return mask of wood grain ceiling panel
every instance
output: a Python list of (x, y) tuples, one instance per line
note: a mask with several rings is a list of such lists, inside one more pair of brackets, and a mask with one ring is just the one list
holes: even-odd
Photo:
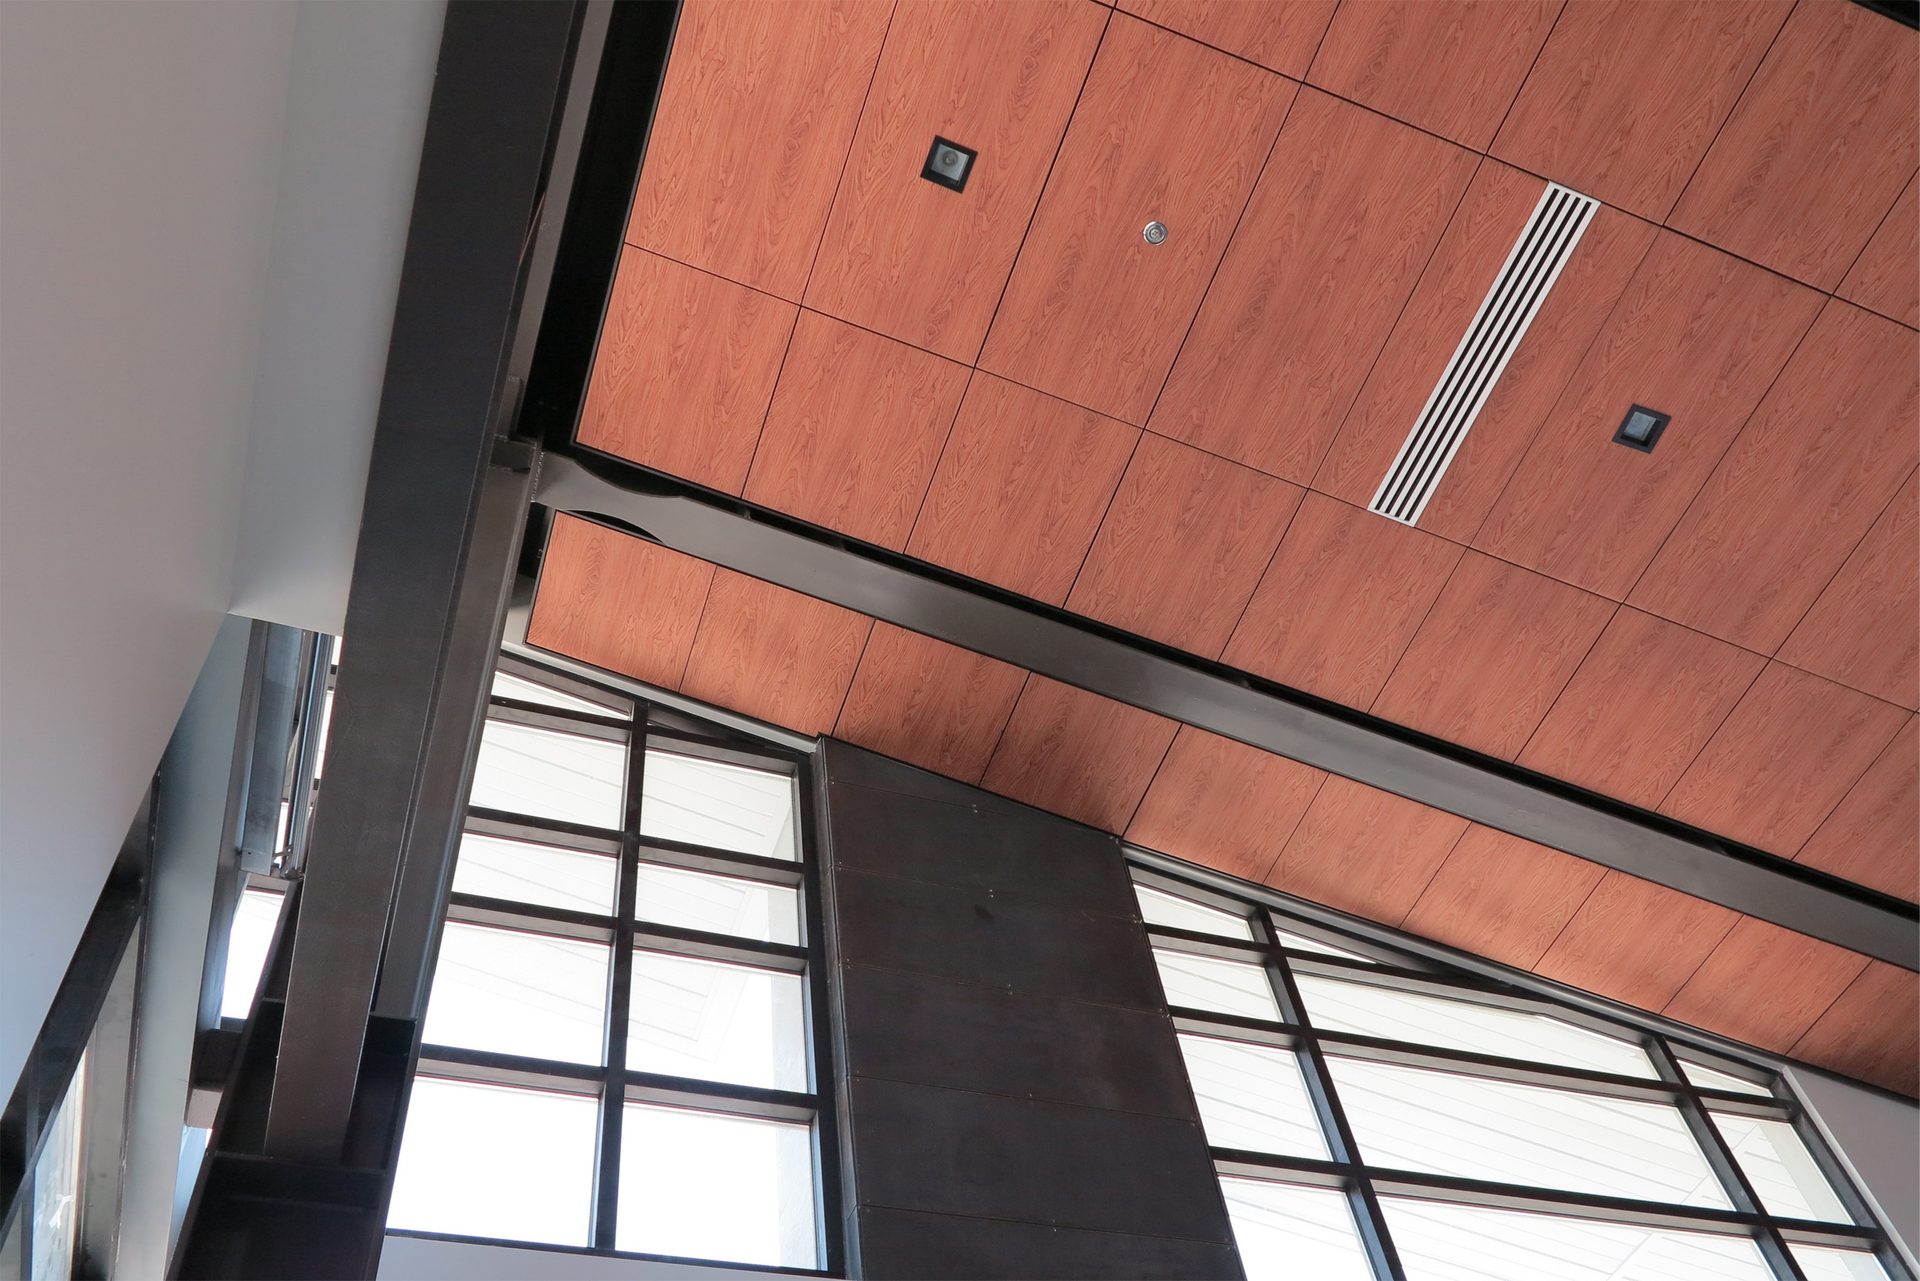
[(1838, 293), (1859, 305), (1913, 327), (1920, 327), (1920, 263), (1916, 263), (1915, 246), (1920, 240), (1920, 179), (1911, 179), (1843, 282)]
[(1718, 905), (1608, 869), (1590, 895), (1532, 969), (1540, 975), (1650, 1010), (1662, 1010), (1737, 922), (1738, 914)]
[(1309, 491), (1221, 657), (1228, 664), (1363, 710), (1369, 707), (1463, 555), (1462, 549), (1442, 539)]
[(1118, 8), (1298, 80), (1305, 75), (1338, 0), (1119, 0)]
[[(1474, 543), (1484, 550), (1617, 600), (1624, 599), (1814, 320), (1821, 295), (1723, 253), (1668, 233), (1661, 233), (1527, 452)], [(1630, 406), (1638, 403), (1671, 415), (1673, 421), (1650, 454), (1611, 441)]]
[(873, 621), (868, 617), (720, 567), (716, 569), (682, 686), (687, 695), (807, 734), (825, 733), (834, 726)]
[(1467, 820), (1334, 775), (1321, 787), (1268, 876), (1267, 883), (1286, 892), (1388, 924), (1399, 925), (1467, 827)]
[[(1315, 488), (1363, 507), (1369, 504), (1545, 188), (1541, 179), (1490, 159), (1482, 164), (1313, 482)], [(1601, 205), (1494, 387), (1420, 519), (1421, 527), (1463, 543), (1472, 539), (1644, 257), (1656, 232), (1651, 224)]]
[(1791, 858), (1878, 756), (1909, 717), (1904, 710), (1775, 661), (1765, 669), (1661, 805), (1660, 811), (1727, 837)]
[(1668, 1017), (1770, 1050), (1786, 1053), (1866, 967), (1869, 958), (1752, 917), (1742, 917), (1663, 1010)]
[(580, 443), (737, 495), (743, 485), (797, 313), (793, 305), (638, 249), (622, 253), (577, 433)]
[[(983, 349), (981, 367), (1132, 423), (1144, 423), (1295, 92), (1292, 84), (1270, 73), (1118, 13), (1107, 30)], [(1156, 219), (1169, 229), (1164, 244), (1148, 245), (1141, 230)]]
[(1781, 660), (1906, 707), (1920, 709), (1920, 474), (1908, 480), (1778, 652)]
[(894, 6), (890, 0), (822, 0), (800, 7), (778, 0), (689, 0), (682, 8), (627, 232), (629, 242), (793, 301), (800, 300)]
[(1220, 654), (1300, 502), (1300, 488), (1148, 432), (1135, 451), (1066, 603), (1073, 611), (1210, 658)]
[(1797, 861), (1909, 901), (1920, 899), (1920, 717), (1910, 719), (1797, 853)]
[(1519, 764), (1644, 808), (1658, 806), (1765, 666), (1765, 658), (1648, 614), (1624, 607), (1611, 620), (1518, 758)]
[(1587, 861), (1475, 823), (1458, 841), (1401, 925), (1412, 933), (1523, 969), (1532, 968), (1596, 886), (1606, 869)]
[(746, 498), (895, 550), (903, 548), (966, 387), (969, 369), (935, 355), (809, 311), (802, 311), (777, 383), (745, 489)]
[(1477, 159), (1471, 152), (1311, 89), (1302, 89), (1151, 419), (1153, 430), (1300, 484), (1309, 482), (1472, 176)]
[(1793, 1056), (1822, 1067), (1880, 1085), (1911, 1097), (1920, 1095), (1920, 975), (1874, 959), (1821, 1016), (1791, 1050)]
[(1322, 770), (1183, 724), (1125, 833), (1128, 841), (1254, 882), (1263, 881), (1326, 777)]
[(1779, 648), (1920, 461), (1920, 338), (1898, 324), (1838, 300), (1827, 307), (1630, 596), (1634, 604), (1765, 654)]
[(1665, 220), (1793, 6), (1793, 0), (1668, 0), (1654, 5), (1635, 0), (1582, 0), (1564, 7), (1493, 145), (1492, 154), (1648, 219)]
[(1317, 86), (1478, 151), (1485, 151), (1519, 90), (1562, 6), (1560, 0), (1372, 0), (1339, 7), (1314, 58), (1308, 80)]
[(1024, 670), (876, 620), (835, 728), (838, 737), (918, 766), (971, 783), (979, 781), (1027, 677)]
[(1920, 161), (1920, 34), (1862, 6), (1834, 0), (1805, 0), (1796, 6), (1674, 209), (1668, 225), (1825, 290), (1833, 290), (1874, 234)]
[(981, 782), (990, 790), (1114, 833), (1124, 832), (1174, 738), (1178, 723), (1034, 674), (1028, 680)]
[(980, 372), (971, 381), (907, 547), (911, 554), (1052, 604), (1064, 602), (1140, 435), (1139, 430), (1022, 386)]
[(665, 688), (679, 689), (713, 573), (711, 564), (630, 535), (562, 513), (553, 518), (526, 635), (530, 644)]
[[(807, 305), (966, 363), (976, 357), (1106, 22), (1104, 11), (1076, 0), (1029, 0), (1011, 5), (990, 0), (917, 0), (896, 10), (807, 290)], [(958, 193), (918, 177), (936, 135), (978, 152), (964, 190)]]
[(1611, 602), (1526, 570), (1469, 551), (1460, 562), (1371, 708), (1375, 715), (1510, 760), (1524, 746), (1591, 648), (1616, 608)]

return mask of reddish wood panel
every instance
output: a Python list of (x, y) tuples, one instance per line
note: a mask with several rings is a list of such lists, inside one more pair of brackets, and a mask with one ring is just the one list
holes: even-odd
[(973, 377), (907, 547), (911, 554), (1053, 604), (1063, 603), (1141, 432), (1137, 429), (982, 372)]
[(1909, 901), (1920, 899), (1920, 718), (1911, 718), (1796, 854), (1798, 861)]
[(1399, 925), (1467, 827), (1467, 820), (1335, 775), (1321, 787), (1269, 875), (1266, 882), (1286, 892), (1391, 925)]
[(1632, 593), (1634, 604), (1765, 654), (1778, 649), (1920, 461), (1920, 339), (1909, 329), (1843, 302), (1830, 303)]
[(1601, 866), (1475, 823), (1459, 840), (1403, 922), (1403, 928), (1433, 940), (1524, 969), (1533, 967), (1596, 886), (1606, 870)]
[(1668, 1017), (1770, 1050), (1782, 1052), (1789, 1050), (1867, 965), (1868, 957), (1752, 917), (1742, 917), (1661, 1013)]
[(1564, 7), (1492, 148), (1495, 155), (1644, 217), (1662, 221), (1669, 213), (1792, 8), (1793, 0), (1711, 0), (1649, 4), (1639, 0), (1579, 0)]
[(1616, 610), (1611, 602), (1525, 570), (1470, 551), (1461, 561), (1371, 708), (1374, 714), (1478, 750), (1510, 759), (1524, 746)]
[[(1105, 12), (1080, 0), (1028, 0), (1014, 5), (985, 0), (916, 0), (895, 13), (806, 293), (808, 305), (969, 364), (976, 357), (1106, 22)], [(964, 191), (958, 193), (918, 177), (936, 135), (977, 151)]]
[(1263, 881), (1327, 775), (1322, 770), (1183, 724), (1126, 832), (1128, 841), (1252, 881)]
[(1305, 75), (1338, 0), (1119, 0), (1118, 8), (1296, 79)]
[(1920, 179), (1910, 179), (1905, 189), (1841, 284), (1840, 295), (1862, 306), (1913, 327), (1920, 327), (1920, 260), (1916, 259), (1915, 245), (1920, 242)]
[(981, 777), (1028, 674), (1024, 670), (882, 622), (876, 622), (833, 732), (839, 737), (929, 770), (974, 783)]
[(894, 6), (885, 0), (820, 0), (801, 6), (778, 0), (688, 0), (681, 10), (661, 99), (653, 120), (627, 235), (629, 242), (796, 302), (801, 297)]
[(1777, 662), (1768, 665), (1659, 808), (1662, 812), (1717, 833), (1791, 858), (1878, 756), (1909, 717), (1904, 710)]
[(748, 499), (896, 550), (903, 549), (967, 384), (969, 369), (921, 350), (805, 310), (795, 327), (744, 491)]
[[(981, 367), (1136, 424), (1144, 422), (1294, 94), (1294, 86), (1270, 73), (1118, 13), (1107, 31), (981, 354)], [(1146, 244), (1142, 227), (1156, 219), (1169, 229), (1164, 244)]]
[(1739, 915), (1731, 910), (1610, 869), (1533, 968), (1540, 975), (1650, 1010), (1663, 1009), (1734, 925)]
[(1309, 88), (1302, 90), (1150, 421), (1158, 432), (1301, 484), (1310, 480), (1463, 193), (1477, 163), (1473, 153)]
[(1792, 1048), (1793, 1057), (1909, 1095), (1920, 1096), (1920, 975), (1876, 959), (1869, 964)]
[(1823, 289), (1833, 290), (1869, 241), (1920, 161), (1920, 35), (1880, 14), (1840, 0), (1807, 0), (1797, 5), (1673, 210), (1669, 225)]
[[(1369, 504), (1544, 191), (1542, 180), (1490, 159), (1482, 164), (1313, 482), (1315, 488), (1362, 506)], [(1457, 541), (1471, 541), (1651, 245), (1655, 230), (1651, 224), (1601, 206), (1491, 392), (1420, 519), (1421, 527)]]
[(1208, 658), (1220, 654), (1300, 502), (1300, 488), (1148, 432), (1137, 447), (1066, 603), (1069, 609)]
[[(1475, 546), (1614, 599), (1624, 599), (1820, 310), (1821, 295), (1705, 246), (1662, 232), (1536, 437), (1475, 541)], [(1630, 406), (1637, 403), (1670, 414), (1673, 420), (1651, 454), (1613, 443), (1612, 438)]]
[(1305, 498), (1221, 658), (1231, 665), (1363, 710), (1370, 705), (1464, 553), (1461, 548), (1436, 537), (1311, 492)]
[(1514, 100), (1562, 5), (1561, 0), (1371, 0), (1339, 7), (1314, 58), (1309, 78), (1312, 84), (1478, 151), (1484, 151)]
[(1656, 807), (1699, 753), (1767, 663), (1763, 657), (1636, 610), (1623, 608), (1615, 615), (1517, 759), (1522, 765), (1639, 806)]
[(658, 686), (679, 689), (714, 569), (709, 563), (562, 512), (554, 516), (528, 626), (528, 643)]
[(622, 255), (577, 433), (581, 443), (737, 495), (744, 482), (795, 319), (795, 306), (646, 252), (629, 248)]
[(1920, 708), (1920, 476), (1911, 476), (1787, 640), (1777, 654), (1781, 660), (1909, 708)]
[(682, 687), (687, 695), (808, 734), (828, 732), (835, 722), (873, 621), (865, 616), (726, 569), (716, 569)]
[(1114, 833), (1124, 831), (1175, 736), (1177, 722), (1036, 675), (1029, 678), (983, 777), (984, 788)]

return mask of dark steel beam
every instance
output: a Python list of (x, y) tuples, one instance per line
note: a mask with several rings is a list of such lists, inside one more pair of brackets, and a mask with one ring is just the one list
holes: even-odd
[(584, 452), (544, 457), (535, 498), (547, 506), (640, 532), (668, 547), (1167, 717), (1181, 721), (1895, 964), (1920, 970), (1920, 911), (1914, 905), (1555, 779), (930, 566), (628, 464)]

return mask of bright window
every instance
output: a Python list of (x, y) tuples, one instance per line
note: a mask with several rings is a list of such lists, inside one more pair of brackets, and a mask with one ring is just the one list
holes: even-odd
[(811, 1183), (812, 1137), (808, 1125), (675, 1107), (628, 1104), (622, 1146), (619, 1249), (756, 1264), (809, 1268), (817, 1266)]

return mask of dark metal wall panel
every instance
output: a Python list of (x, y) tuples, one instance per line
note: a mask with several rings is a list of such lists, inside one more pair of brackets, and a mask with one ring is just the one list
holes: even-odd
[[(853, 1080), (850, 1096), (856, 1139), (857, 1178), (862, 1205), (1218, 1242), (1229, 1240), (1210, 1157), (1197, 1122), (861, 1078)], [(870, 1275), (887, 1276), (868, 1242), (864, 1254)], [(1020, 1260), (1020, 1275), (1033, 1275), (1028, 1261)]]
[(1115, 1278), (1157, 1281), (1182, 1278), (1238, 1276), (1239, 1266), (1234, 1249), (1229, 1245), (1117, 1233), (1098, 1233), (1036, 1224), (880, 1209), (859, 1210), (855, 1229), (869, 1249), (889, 1260), (886, 1276), (901, 1281), (985, 1275), (1009, 1257), (1027, 1260), (1030, 1275), (1065, 1281), (1110, 1281)]
[[(1065, 999), (1045, 998), (896, 971), (850, 966), (841, 972), (850, 1072), (858, 1076), (975, 1091), (1006, 1090), (1008, 1060), (1023, 1064), (1018, 1088), (1034, 1099), (1194, 1120), (1193, 1107), (1179, 1063), (1163, 1052), (1168, 1020), (1159, 1013)], [(954, 1043), (996, 1046), (993, 1057), (952, 1053)]]
[(844, 1077), (837, 1085), (846, 1127), (847, 1211), (857, 1275), (876, 1277), (1238, 1277), (1230, 1228), (1118, 842), (1110, 836), (830, 740), (823, 749), (828, 923)]

